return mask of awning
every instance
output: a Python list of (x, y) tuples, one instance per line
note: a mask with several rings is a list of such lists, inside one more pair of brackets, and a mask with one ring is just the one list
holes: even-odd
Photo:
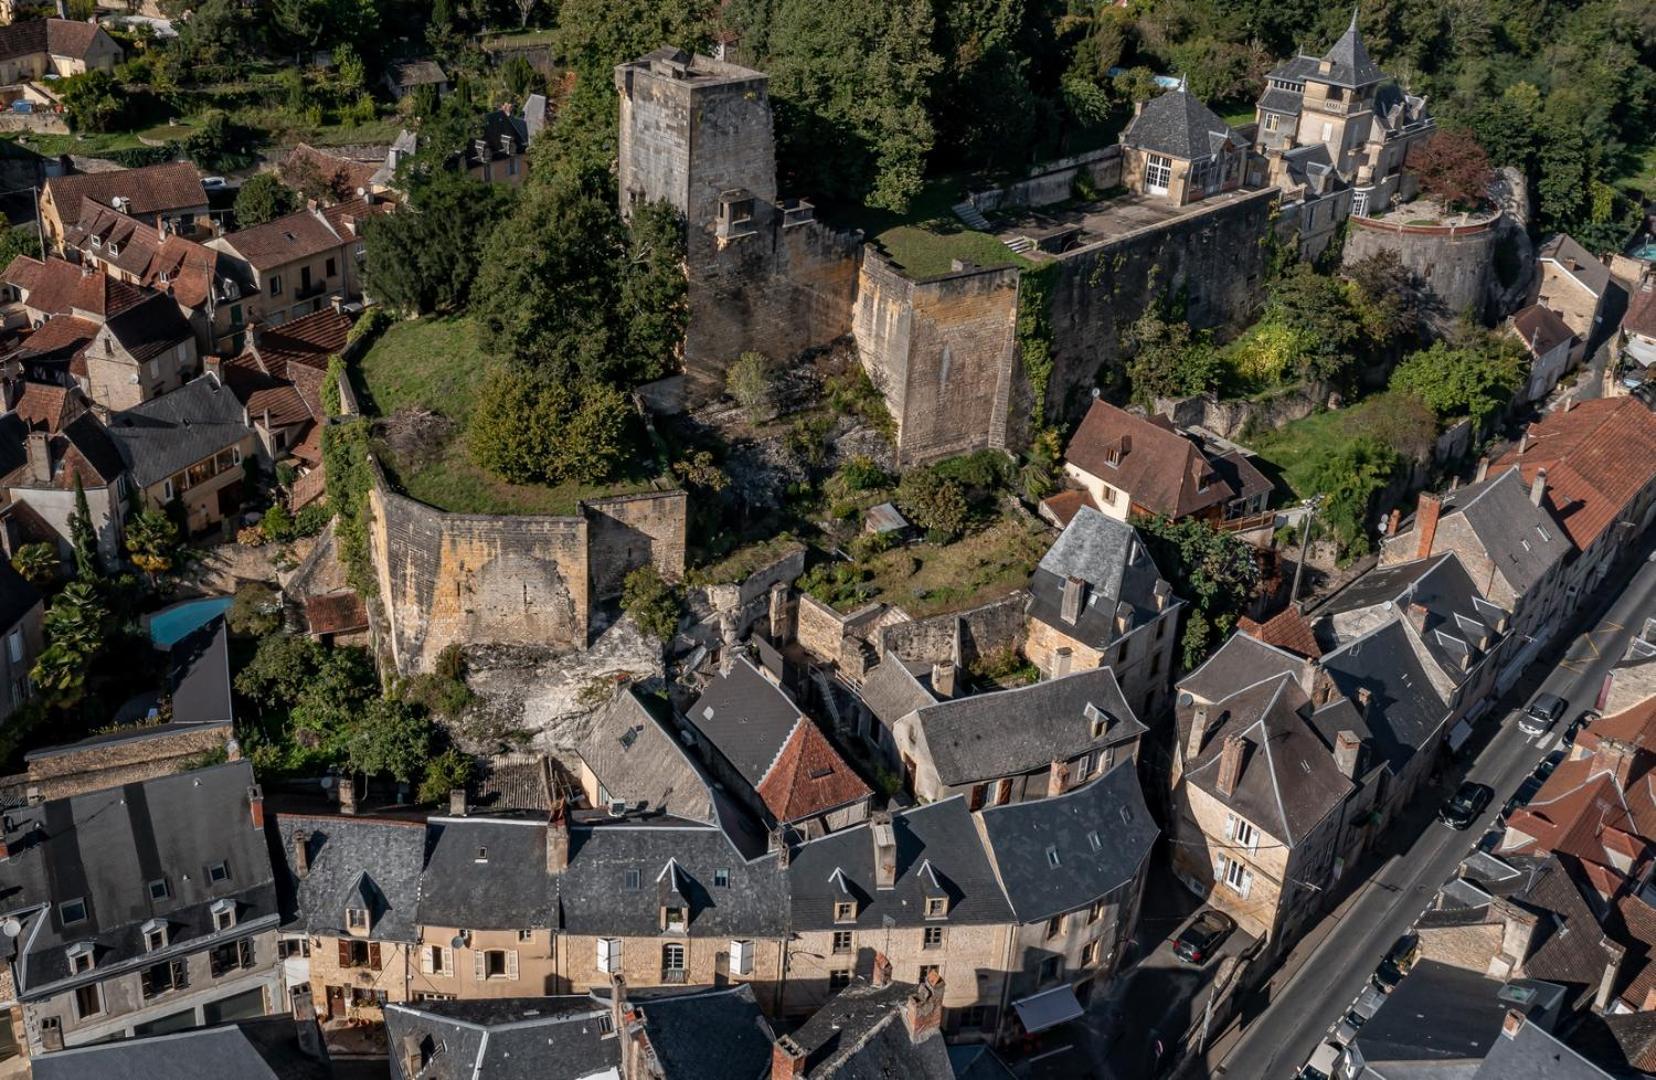
[(1081, 1017), (1084, 1011), (1070, 985), (1066, 983), (1059, 986), (1013, 1003), (1025, 1031), (1033, 1034)]

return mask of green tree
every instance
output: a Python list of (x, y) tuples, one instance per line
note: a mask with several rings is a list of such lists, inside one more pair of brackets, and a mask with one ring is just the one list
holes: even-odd
[(1509, 405), (1524, 379), (1527, 366), (1525, 353), (1509, 336), (1478, 333), (1455, 345), (1441, 340), (1405, 359), (1391, 375), (1390, 388), (1414, 394), (1427, 404), (1441, 420), (1469, 416), (1480, 430), (1485, 421)]
[(235, 678), (235, 688), (241, 695), (266, 708), (279, 708), (297, 700), (317, 670), (322, 666), (325, 649), (307, 636), (276, 633), (262, 637), (253, 657)]
[(125, 545), (135, 566), (144, 573), (153, 588), (159, 576), (173, 569), (178, 561), (181, 546), (177, 525), (162, 509), (146, 505), (142, 510), (127, 519)]
[(33, 585), (43, 587), (55, 581), (61, 570), (62, 561), (56, 545), (48, 542), (36, 542), (23, 545), (17, 549), (10, 561), (12, 568)]
[(69, 529), (77, 577), (82, 580), (97, 580), (102, 578), (102, 563), (97, 530), (92, 520), (88, 501), (81, 478), (77, 472), (74, 483), (74, 507), (69, 522)]
[(945, 542), (955, 539), (964, 531), (970, 509), (963, 489), (957, 481), (941, 476), (935, 468), (916, 468), (905, 474), (899, 484), (896, 501), (899, 506), (917, 526), (927, 531), (929, 537)]
[(774, 414), (774, 401), (776, 386), (776, 373), (769, 358), (762, 353), (749, 351), (744, 353), (731, 363), (726, 373), (726, 393), (755, 421), (767, 420)]
[(557, 31), (554, 51), (576, 71), (582, 81), (595, 81), (605, 87), (616, 64), (636, 58), (667, 43), (688, 50), (706, 49), (717, 5), (711, 0), (565, 0), (557, 6)]
[(1206, 335), (1195, 335), (1184, 320), (1167, 321), (1154, 311), (1148, 311), (1129, 327), (1123, 342), (1132, 353), (1127, 365), (1127, 372), (1134, 399), (1149, 406), (1156, 398), (1182, 397), (1217, 389), (1225, 369), (1219, 353)]
[(262, 172), (246, 180), (238, 191), (234, 204), (237, 227), (246, 228), (265, 223), (292, 212), (300, 203), (294, 191), (285, 186), (274, 173)]
[(1309, 488), (1323, 497), (1317, 520), (1332, 532), (1342, 552), (1348, 556), (1361, 555), (1370, 549), (1368, 522), (1375, 498), (1391, 479), (1401, 462), (1397, 452), (1372, 437), (1365, 436), (1341, 444), (1317, 460), (1308, 470)]
[(365, 289), (391, 306), (414, 313), (456, 310), (464, 306), (471, 294), (486, 236), (504, 212), (510, 196), (500, 187), (444, 171), (424, 183), (409, 205), (395, 214), (372, 214), (362, 226), (367, 252)]
[(626, 435), (631, 409), (625, 395), (614, 386), (590, 380), (566, 381), (542, 373), (498, 364), (490, 373), (470, 420), (467, 435), (471, 454), (478, 463), (513, 483), (597, 482), (613, 474), (627, 450)]
[(1309, 264), (1299, 263), (1270, 287), (1264, 319), (1297, 334), (1305, 349), (1297, 359), (1297, 377), (1313, 379), (1334, 379), (1347, 374), (1353, 362), (1353, 351), (1360, 339), (1362, 325), (1344, 284), (1337, 279), (1317, 273)]
[(60, 81), (56, 85), (56, 90), (63, 104), (69, 125), (78, 132), (101, 132), (110, 130), (123, 112), (123, 104), (118, 85), (110, 73), (100, 70), (92, 70)]
[(474, 771), (473, 758), (452, 746), (429, 760), (417, 793), (418, 801), (427, 804), (444, 804), (450, 791), (465, 788)]
[(52, 643), (61, 645), (88, 660), (97, 654), (103, 646), (110, 613), (99, 596), (97, 586), (91, 581), (77, 580), (67, 584), (54, 599), (45, 616), (44, 625), (47, 638)]
[(0, 267), (8, 266), (17, 256), (24, 255), (37, 259), (43, 258), (39, 236), (34, 225), (0, 228)]
[(68, 708), (78, 703), (84, 695), (87, 673), (85, 657), (62, 644), (51, 642), (42, 650), (30, 671), (30, 681), (48, 705), (59, 708)]
[(663, 200), (635, 207), (628, 224), (615, 313), (620, 322), (620, 339), (626, 376), (635, 381), (646, 381), (660, 376), (677, 363), (689, 320), (688, 285), (685, 268), (684, 222), (676, 210)]
[(232, 633), (242, 637), (260, 639), (276, 632), (282, 626), (281, 603), (274, 591), (262, 583), (250, 582), (238, 587), (226, 616), (227, 625)]
[(631, 616), (643, 632), (663, 642), (670, 641), (677, 630), (683, 606), (682, 594), (664, 579), (654, 564), (647, 564), (630, 572), (625, 578), (621, 603), (622, 611)]
[(388, 775), (399, 783), (411, 783), (425, 774), (430, 755), (433, 732), (431, 721), (424, 713), (394, 699), (380, 697), (367, 702), (352, 724), (345, 745), (346, 764), (352, 771), (370, 776)]
[(1159, 570), (1167, 577), (1175, 595), (1191, 603), (1182, 643), (1184, 669), (1194, 669), (1218, 640), (1229, 634), (1259, 586), (1260, 574), (1256, 550), (1236, 535), (1220, 532), (1197, 518), (1175, 521), (1160, 516), (1135, 522)]
[(1345, 272), (1353, 287), (1351, 302), (1362, 326), (1363, 333), (1370, 341), (1385, 347), (1414, 338), (1418, 334), (1425, 307), (1424, 294), (1414, 274), (1402, 264), (1397, 252), (1387, 249), (1367, 256), (1348, 267)]

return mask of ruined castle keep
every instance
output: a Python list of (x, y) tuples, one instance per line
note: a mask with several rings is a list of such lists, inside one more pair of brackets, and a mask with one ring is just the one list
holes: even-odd
[[(899, 463), (908, 465), (983, 448), (1019, 449), (1033, 424), (1061, 420), (1083, 407), (1090, 389), (1121, 368), (1120, 333), (1154, 303), (1176, 297), (1198, 329), (1241, 324), (1258, 303), (1278, 195), (1276, 189), (1241, 189), (1241, 165), (1226, 158), (1215, 172), (1204, 160), (1215, 136), (1230, 157), (1245, 157), (1246, 144), (1203, 107), (1172, 99), (1159, 109), (1191, 130), (1158, 121), (1148, 105), (1143, 129), (1187, 149), (1174, 165), (1180, 197), (1170, 199), (1165, 162), (1151, 140), (1053, 164), (1004, 189), (973, 193), (961, 220), (1000, 239), (1017, 256), (1012, 267), (955, 266), (951, 272), (920, 278), (856, 233), (842, 233), (817, 220), (809, 202), (778, 196), (768, 76), (734, 64), (665, 48), (615, 69), (620, 100), (619, 185), (622, 216), (645, 201), (666, 200), (686, 218), (690, 318), (685, 345), (686, 379), (692, 404), (721, 395), (728, 363), (749, 349), (783, 361), (851, 334), (863, 365), (893, 414)], [(1020, 355), (1019, 315), (1031, 303), (1043, 305), (1053, 369), (1039, 402)], [(1084, 167), (1098, 190), (1127, 183), (1129, 193), (1080, 208), (1070, 206), (1071, 180)], [(1001, 223), (992, 227), (979, 211), (996, 211)]]

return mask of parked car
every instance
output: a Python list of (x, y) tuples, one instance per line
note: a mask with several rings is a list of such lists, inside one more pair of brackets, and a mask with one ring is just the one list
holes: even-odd
[(1569, 725), (1561, 739), (1561, 746), (1568, 747), (1573, 744), (1579, 731), (1599, 718), (1600, 714), (1595, 709), (1586, 709)]
[(1362, 1027), (1378, 1010), (1385, 1000), (1385, 993), (1371, 985), (1365, 987), (1335, 1027), (1331, 1036), (1331, 1041), (1342, 1047), (1348, 1046)]
[(1203, 912), (1179, 934), (1174, 946), (1174, 953), (1180, 960), (1197, 965), (1205, 964), (1235, 928), (1235, 922), (1227, 915), (1210, 909)]
[(202, 188), (207, 191), (218, 190), (228, 187), (228, 182), (226, 178), (221, 176), (209, 176), (202, 178), (201, 183)]
[(1543, 693), (1537, 696), (1524, 711), (1520, 718), (1519, 725), (1521, 731), (1530, 735), (1540, 735), (1549, 730), (1566, 711), (1567, 703), (1556, 695)]
[(1296, 1080), (1331, 1080), (1335, 1076), (1344, 1051), (1330, 1042), (1325, 1042), (1320, 1045), (1307, 1062), (1296, 1075)]
[(1492, 828), (1484, 833), (1475, 846), (1476, 851), (1487, 853), (1493, 853), (1500, 843), (1504, 835), (1504, 830), (1500, 828)]
[(1533, 775), (1526, 778), (1514, 794), (1503, 807), (1500, 816), (1503, 820), (1507, 819), (1515, 810), (1528, 804), (1543, 784), (1542, 780)]
[(1558, 749), (1551, 752), (1537, 764), (1533, 774), (1536, 778), (1544, 782), (1564, 759), (1566, 752), (1562, 749)]
[(1413, 934), (1404, 934), (1394, 943), (1380, 963), (1371, 979), (1371, 984), (1383, 993), (1390, 993), (1413, 967), (1419, 956), (1419, 938)]
[(1440, 810), (1439, 820), (1450, 827), (1459, 830), (1467, 830), (1493, 799), (1493, 790), (1486, 785), (1468, 781), (1461, 784), (1456, 792)]

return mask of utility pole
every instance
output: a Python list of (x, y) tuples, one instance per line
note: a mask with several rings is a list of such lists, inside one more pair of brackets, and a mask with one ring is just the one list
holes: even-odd
[(1297, 605), (1300, 583), (1308, 551), (1314, 518), (1322, 497), (1321, 495), (1313, 495), (1306, 503), (1307, 512), (1302, 525), (1302, 540), (1299, 558), (1297, 562), (1289, 599), (1289, 605)]

